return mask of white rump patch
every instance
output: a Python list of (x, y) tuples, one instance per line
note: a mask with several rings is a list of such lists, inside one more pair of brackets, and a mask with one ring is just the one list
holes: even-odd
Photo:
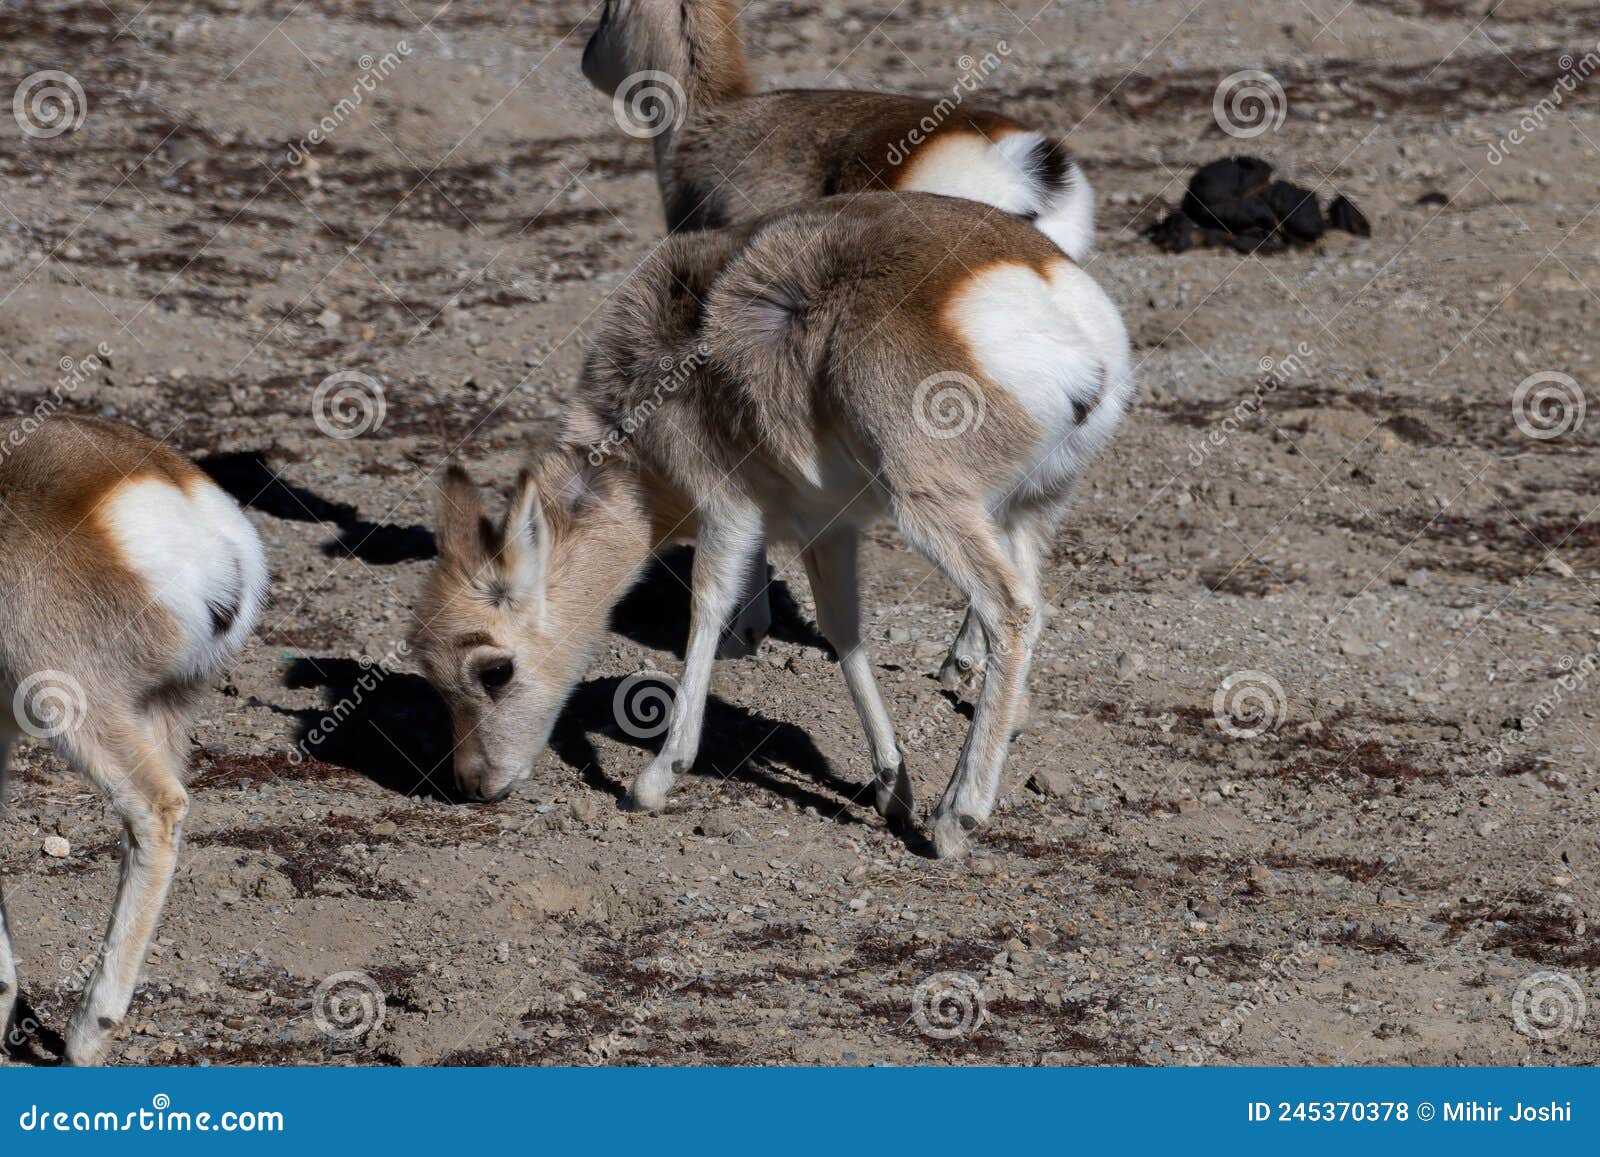
[(1018, 215), (1030, 215), (1040, 207), (1039, 190), (1028, 174), (1028, 170), (1013, 158), (1018, 143), (1027, 137), (1027, 146), (1021, 150), (1021, 157), (1042, 137), (1036, 133), (1014, 134), (995, 143), (974, 132), (946, 132), (917, 148), (907, 160), (894, 183), (898, 190), (932, 193), (978, 201)]
[(170, 612), (184, 639), (175, 676), (209, 676), (239, 649), (254, 628), (267, 588), (267, 566), (260, 539), (233, 499), (208, 480), (197, 480), (187, 492), (165, 479), (142, 477), (118, 485), (100, 507), (105, 527), (119, 547), (125, 563), (144, 579), (151, 600)]
[(1025, 265), (1006, 263), (984, 269), (950, 302), (946, 314), (990, 384), (1012, 395), (1020, 408), (1042, 427), (1042, 437), (1027, 468), (1026, 490), (1050, 494), (1079, 472), (1114, 434), (1127, 404), (1132, 385), (1128, 337), (1118, 310), (1096, 282), (1073, 263), (1061, 260), (1050, 267), (1046, 278)]
[(973, 132), (947, 132), (914, 150), (894, 184), (897, 189), (941, 194), (986, 203), (1010, 213), (1033, 218), (1035, 226), (1076, 262), (1086, 259), (1092, 247), (1094, 231), (1094, 199), (1091, 187), (1075, 162), (1068, 164), (1065, 187), (1052, 187), (1036, 176), (1030, 154), (1048, 139), (1042, 132), (1021, 130), (993, 141)]

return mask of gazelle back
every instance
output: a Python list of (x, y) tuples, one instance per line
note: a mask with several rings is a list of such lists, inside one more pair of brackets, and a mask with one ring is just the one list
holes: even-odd
[(976, 200), (1030, 220), (1076, 261), (1087, 256), (1093, 240), (1093, 192), (1064, 143), (998, 112), (967, 105), (965, 79), (941, 99), (834, 90), (756, 92), (739, 38), (738, 7), (732, 0), (608, 0), (583, 55), (583, 72), (596, 87), (614, 98), (618, 119), (631, 134), (653, 138), (660, 186), (669, 230), (706, 229), (749, 221), (783, 207), (832, 195), (877, 190), (936, 193)]

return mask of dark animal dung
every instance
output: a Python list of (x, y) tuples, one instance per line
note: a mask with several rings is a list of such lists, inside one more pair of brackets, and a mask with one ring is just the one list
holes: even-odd
[(1323, 210), (1314, 191), (1273, 177), (1273, 165), (1259, 158), (1246, 156), (1212, 161), (1194, 173), (1179, 209), (1144, 231), (1143, 235), (1167, 252), (1180, 253), (1195, 247), (1225, 246), (1247, 253), (1273, 253), (1314, 243), (1332, 228), (1365, 237), (1372, 235), (1369, 221), (1344, 195), (1335, 196)]

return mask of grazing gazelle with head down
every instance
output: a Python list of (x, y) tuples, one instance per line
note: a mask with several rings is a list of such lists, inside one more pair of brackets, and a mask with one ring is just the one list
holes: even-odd
[[(455, 722), (457, 780), (468, 795), (495, 800), (531, 771), (558, 714), (604, 634), (608, 615), (656, 548), (681, 539), (696, 543), (687, 657), (664, 748), (629, 789), (633, 806), (655, 810), (696, 756), (718, 636), (764, 533), (799, 544), (816, 603), (819, 627), (835, 650), (868, 739), (879, 811), (895, 822), (912, 817), (911, 782), (862, 637), (857, 556), (859, 531), (884, 515), (966, 595), (990, 653), (970, 731), (951, 781), (931, 818), (938, 853), (956, 855), (991, 812), (1043, 619), (1038, 572), (1071, 485), (1115, 433), (1132, 390), (1128, 341), (1117, 309), (1095, 283), (1034, 228), (969, 201), (924, 195), (869, 194), (797, 208), (751, 227), (669, 239), (607, 307), (561, 442), (519, 478), (505, 516), (491, 522), (466, 475), (450, 473), (439, 509), (440, 558), (417, 609), (416, 638), (430, 676), (450, 704)], [(971, 419), (953, 434), (936, 411), (955, 405)], [(659, 386), (664, 366), (677, 376), (670, 392)]]
[[(252, 630), (265, 596), (267, 573), (261, 541), (234, 501), (182, 455), (123, 425), (55, 415), (34, 426), (0, 426), (0, 541), (6, 556), (0, 588), (0, 780), (12, 743), (25, 736), (43, 740), (105, 793), (125, 828), (121, 875), (108, 931), (66, 1032), (66, 1059), (73, 1064), (95, 1063), (127, 1010), (170, 888), (188, 802), (184, 784), (190, 718), (207, 683), (237, 653)], [(0, 1030), (9, 1023), (17, 996), (17, 976), (7, 923), (0, 907)]]
[[(618, 122), (633, 135), (651, 137), (667, 227), (676, 232), (747, 223), (784, 208), (829, 196), (869, 191), (927, 192), (975, 200), (1031, 222), (1074, 260), (1083, 261), (1093, 245), (1094, 193), (1063, 139), (968, 100), (1011, 47), (1001, 40), (945, 93), (932, 98), (836, 89), (757, 91), (741, 44), (736, 0), (607, 0), (582, 57), (583, 72), (594, 86), (612, 97)], [(729, 658), (752, 653), (770, 626), (765, 552), (755, 554), (719, 653)], [(968, 686), (980, 675), (984, 656), (975, 618), (970, 614), (940, 673), (948, 687)]]

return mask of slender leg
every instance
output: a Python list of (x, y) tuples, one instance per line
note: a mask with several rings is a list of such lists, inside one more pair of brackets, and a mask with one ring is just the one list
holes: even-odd
[(913, 817), (911, 786), (891, 721), (873, 674), (869, 652), (861, 637), (858, 559), (858, 536), (853, 529), (834, 531), (812, 543), (803, 556), (816, 603), (819, 628), (838, 654), (845, 679), (869, 742), (874, 770), (875, 804), (880, 814), (892, 824), (909, 823)]
[[(986, 656), (986, 644), (978, 617), (969, 605), (958, 633), (944, 661), (939, 674), (940, 684), (950, 691), (971, 691), (977, 688)], [(1056, 523), (1051, 513), (1028, 521), (1002, 536), (1009, 556), (1019, 571), (1030, 571), (1032, 584), (1038, 583), (1039, 561)], [(1017, 723), (1018, 732), (1026, 729), (1029, 713), (1026, 703)], [(1036, 642), (1043, 625), (1042, 618), (1035, 622), (1034, 638)]]
[(980, 676), (985, 656), (985, 647), (981, 625), (973, 609), (969, 604), (959, 631), (944, 661), (939, 674), (940, 682), (945, 688), (953, 691), (974, 686)]
[[(1046, 511), (1020, 521), (1007, 535), (1010, 556), (1025, 590), (1034, 592), (1036, 610), (1028, 622), (1026, 642), (1031, 661), (1045, 625), (1043, 597), (1040, 592), (1042, 561), (1047, 555), (1057, 522), (1054, 511)], [(1031, 695), (1025, 681), (1022, 699), (1013, 723), (1012, 738), (1027, 730), (1031, 716)]]
[(771, 628), (772, 617), (769, 593), (768, 563), (764, 541), (758, 541), (747, 562), (745, 574), (734, 614), (721, 636), (716, 657), (720, 659), (744, 658), (754, 655)]
[[(14, 955), (5, 911), (3, 891), (0, 891), (0, 1052), (4, 1049), (17, 996), (17, 978)], [(3, 814), (7, 800), (10, 751), (15, 737), (8, 726), (0, 725), (0, 814)]]
[(117, 894), (102, 950), (66, 1032), (68, 1062), (76, 1066), (97, 1063), (113, 1030), (126, 1013), (170, 888), (189, 800), (182, 785), (182, 768), (173, 760), (171, 736), (166, 727), (132, 723), (98, 735), (86, 725), (65, 746), (82, 771), (104, 791), (125, 822), (124, 852)]
[(755, 510), (734, 509), (702, 514), (691, 581), (691, 624), (684, 671), (675, 698), (673, 713), (664, 748), (630, 787), (629, 804), (637, 810), (656, 810), (664, 805), (676, 774), (691, 767), (697, 753), (719, 635), (736, 605), (748, 568), (748, 561), (761, 539), (760, 515)]
[(1038, 635), (1032, 620), (1040, 614), (1037, 585), (1028, 581), (1009, 557), (1005, 533), (993, 524), (979, 502), (967, 504), (951, 504), (939, 509), (901, 507), (897, 514), (906, 537), (946, 570), (953, 582), (967, 594), (984, 633), (988, 655), (974, 717), (953, 777), (932, 817), (934, 845), (941, 858), (963, 854), (968, 848), (968, 834), (989, 818), (997, 797), (1001, 773), (1016, 719), (1024, 700), (1033, 639)]

